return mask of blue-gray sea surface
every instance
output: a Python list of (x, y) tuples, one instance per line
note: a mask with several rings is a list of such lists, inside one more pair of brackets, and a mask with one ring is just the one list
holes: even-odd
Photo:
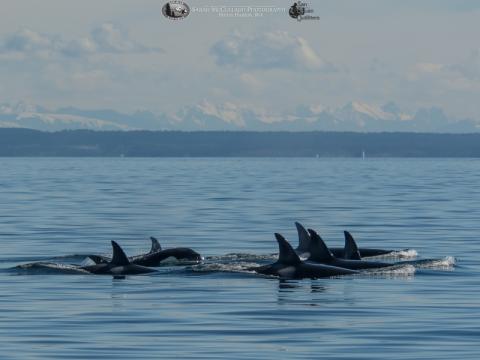
[[(144, 159), (0, 158), (0, 359), (58, 358), (83, 359), (179, 358), (232, 359), (326, 358), (331, 359), (478, 359), (480, 355), (480, 267), (480, 160), (464, 159), (249, 159)], [(437, 265), (426, 268), (407, 266), (399, 272), (312, 280), (280, 280), (242, 271), (242, 266), (260, 262), (255, 256), (278, 251), (273, 232), (280, 232), (296, 246), (297, 240), (294, 220), (317, 230), (330, 246), (343, 246), (343, 230), (349, 230), (363, 247), (417, 250), (418, 258), (439, 258)], [(110, 240), (117, 240), (130, 256), (148, 251), (150, 235), (156, 236), (164, 247), (189, 246), (205, 256), (205, 264), (161, 267), (158, 273), (117, 279), (107, 276), (15, 268), (19, 265), (38, 261), (82, 263), (84, 253), (110, 254)]]

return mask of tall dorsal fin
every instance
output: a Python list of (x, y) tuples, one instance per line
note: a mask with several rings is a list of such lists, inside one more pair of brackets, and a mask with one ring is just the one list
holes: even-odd
[(303, 225), (298, 222), (294, 222), (297, 229), (299, 241), (299, 244), (296, 250), (301, 252), (305, 252), (309, 251), (310, 243), (310, 236), (307, 231), (303, 226)]
[(310, 235), (311, 240), (309, 252), (310, 252), (310, 256), (308, 260), (321, 263), (327, 263), (333, 260), (334, 258), (332, 254), (322, 239), (318, 234), (318, 233), (311, 229), (307, 229)]
[(278, 262), (279, 262), (286, 265), (296, 265), (300, 263), (301, 261), (299, 257), (295, 252), (294, 250), (288, 242), (281, 234), (275, 233), (275, 236), (279, 246), (279, 255)]
[(155, 237), (151, 236), (150, 239), (152, 243), (150, 253), (152, 253), (157, 252), (162, 250), (161, 246), (159, 242)]
[(357, 260), (361, 260), (361, 256), (359, 250), (355, 241), (351, 234), (347, 231), (344, 231), (345, 241), (344, 254), (344, 258), (346, 259)]
[(121, 247), (116, 242), (112, 240), (111, 242), (113, 250), (112, 261), (111, 259), (110, 264), (114, 265), (123, 266), (130, 264), (130, 262), (128, 258)]

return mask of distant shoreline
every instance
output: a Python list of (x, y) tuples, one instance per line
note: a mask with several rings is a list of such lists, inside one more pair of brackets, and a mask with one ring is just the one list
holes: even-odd
[(395, 132), (364, 133), (356, 132), (326, 132), (322, 131), (298, 132), (212, 131), (114, 131), (68, 130), (49, 132), (28, 129), (8, 128), (0, 128), (0, 157), (180, 157), (293, 157), (326, 157), (361, 158), (364, 151), (366, 158), (398, 157), (415, 158), (441, 157), (460, 158), (480, 158), (480, 133), (454, 134)]

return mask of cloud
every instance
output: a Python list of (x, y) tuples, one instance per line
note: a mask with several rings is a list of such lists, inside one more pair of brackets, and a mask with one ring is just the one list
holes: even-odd
[(162, 50), (154, 47), (149, 47), (140, 43), (130, 39), (127, 32), (111, 23), (105, 23), (94, 29), (91, 33), (92, 39), (99, 49), (105, 52), (120, 53), (136, 53), (157, 52)]
[(469, 79), (480, 80), (480, 50), (476, 49), (470, 53), (466, 60), (459, 64), (451, 65), (450, 69), (459, 73), (466, 78)]
[(423, 62), (419, 62), (414, 64), (410, 68), (407, 73), (407, 77), (408, 81), (415, 82), (422, 81), (424, 82), (428, 80), (430, 82), (434, 80), (438, 80), (442, 78), (448, 71), (448, 66), (444, 64), (437, 63)]
[(0, 54), (7, 55), (12, 54), (28, 56), (47, 57), (55, 56), (76, 57), (81, 57), (99, 54), (128, 54), (158, 52), (164, 51), (159, 48), (147, 46), (131, 39), (127, 31), (111, 23), (105, 23), (92, 30), (89, 36), (70, 40), (65, 40), (56, 35), (43, 34), (27, 28), (22, 29), (12, 34), (7, 35), (0, 43)]
[(30, 52), (47, 50), (52, 49), (56, 47), (56, 43), (55, 39), (38, 33), (33, 31), (29, 29), (23, 29), (19, 31), (6, 37), (2, 47), (4, 52)]
[(268, 32), (253, 36), (247, 36), (237, 33), (233, 34), (227, 38), (217, 42), (211, 47), (210, 52), (215, 58), (217, 65), (224, 66), (229, 66), (247, 69), (273, 69), (277, 68), (284, 69), (334, 71), (335, 67), (322, 59), (304, 38), (292, 36), (287, 31), (276, 31), (272, 32)]
[(263, 83), (259, 78), (254, 75), (250, 73), (241, 73), (239, 77), (242, 84), (250, 91), (259, 91), (263, 89), (264, 88), (264, 84)]
[(427, 62), (416, 63), (407, 75), (407, 79), (418, 84), (421, 82), (437, 92), (458, 91), (476, 91), (480, 90), (480, 51), (477, 50), (470, 53), (470, 55), (462, 61), (454, 64), (426, 63)]
[(420, 72), (429, 73), (433, 73), (441, 71), (444, 67), (444, 64), (432, 63), (421, 62), (423, 63), (419, 63), (415, 64), (415, 69)]

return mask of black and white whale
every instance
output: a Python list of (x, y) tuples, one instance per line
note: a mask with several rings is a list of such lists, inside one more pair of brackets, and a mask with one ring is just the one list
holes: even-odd
[(131, 263), (121, 247), (114, 241), (111, 241), (113, 252), (112, 259), (105, 263), (83, 266), (78, 268), (93, 274), (108, 274), (116, 276), (123, 275), (129, 275), (149, 273), (156, 271), (147, 267), (136, 264)]
[[(299, 222), (295, 222), (298, 234), (299, 241), (299, 245), (295, 250), (297, 254), (303, 258), (307, 258), (310, 256), (309, 252), (310, 240), (310, 236), (306, 229)], [(390, 250), (370, 248), (359, 248), (358, 251), (360, 257), (369, 257), (373, 256), (386, 255), (394, 252), (394, 250)], [(347, 239), (344, 248), (333, 247), (329, 249), (334, 256), (338, 258), (350, 259), (346, 248), (347, 244)]]
[[(316, 263), (356, 270), (364, 269), (381, 268), (392, 266), (395, 264), (373, 261), (368, 261), (357, 259), (344, 259), (335, 257), (334, 255), (321, 238), (313, 229), (307, 229), (310, 236), (310, 242), (309, 251), (310, 255), (307, 260), (308, 263)], [(352, 237), (346, 247), (350, 254), (349, 256), (358, 257), (358, 249)]]
[(288, 242), (282, 235), (275, 233), (275, 236), (279, 246), (279, 253), (278, 260), (274, 263), (249, 269), (261, 274), (278, 276), (281, 278), (293, 279), (310, 278), (320, 278), (354, 274), (358, 272), (352, 270), (326, 265), (309, 263), (302, 261)]
[[(163, 262), (167, 262), (172, 259), (176, 261), (189, 262), (200, 262), (202, 259), (201, 255), (195, 251), (189, 248), (185, 248), (181, 247), (162, 250), (162, 248), (158, 240), (154, 237), (150, 237), (152, 244), (151, 249), (148, 253), (129, 257), (129, 261), (133, 264), (144, 266), (153, 267), (159, 266)], [(99, 255), (89, 255), (88, 257), (97, 264), (106, 263), (111, 260), (107, 257)]]

